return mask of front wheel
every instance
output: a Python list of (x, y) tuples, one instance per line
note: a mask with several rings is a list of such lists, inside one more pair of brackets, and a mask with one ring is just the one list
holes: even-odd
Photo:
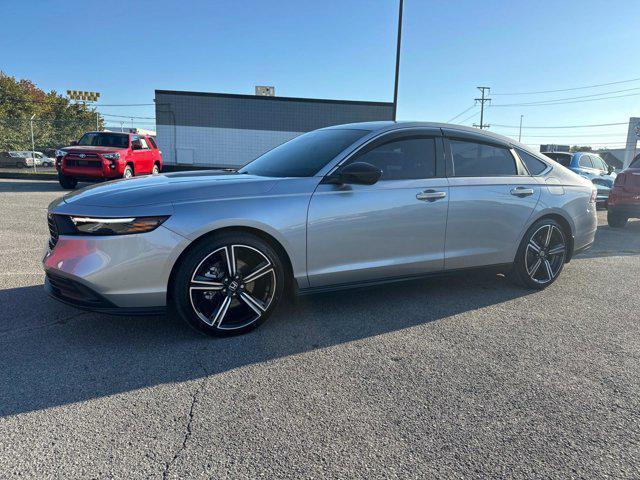
[(60, 186), (61, 184), (62, 188), (71, 190), (76, 188), (78, 181), (74, 178), (66, 175), (60, 174), (58, 175)]
[(512, 268), (511, 277), (516, 283), (529, 288), (541, 290), (552, 284), (559, 276), (564, 266), (568, 249), (567, 238), (562, 226), (552, 219), (541, 219), (530, 227), (526, 233), (520, 245)]
[(123, 172), (123, 178), (128, 179), (128, 178), (132, 178), (134, 176), (134, 172), (132, 167), (130, 165), (126, 165), (126, 166)]
[(207, 241), (203, 241), (187, 254), (178, 267), (174, 277), (171, 294), (177, 311), (184, 320), (196, 329), (208, 335), (221, 336), (245, 333), (264, 323), (273, 311), (283, 294), (285, 278), (282, 262), (275, 250), (267, 243), (258, 237), (245, 233), (231, 233), (217, 236)]
[(613, 212), (608, 212), (607, 217), (608, 225), (612, 228), (623, 228), (627, 225), (628, 219), (627, 217), (617, 214), (611, 213)]

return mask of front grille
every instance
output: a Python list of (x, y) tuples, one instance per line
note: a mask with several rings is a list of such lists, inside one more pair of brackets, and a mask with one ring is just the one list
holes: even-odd
[[(82, 154), (76, 153), (69, 153), (68, 155), (67, 153), (67, 158), (78, 158), (82, 159), (89, 158), (98, 158), (98, 155), (94, 153), (86, 153)], [(82, 157), (80, 156), (83, 155)]]
[(82, 160), (78, 159), (66, 159), (64, 164), (68, 167), (82, 167), (99, 168), (103, 167), (101, 161)]
[(59, 236), (58, 229), (55, 218), (53, 214), (48, 214), (47, 218), (50, 235), (49, 244), (49, 249), (53, 249), (57, 243)]

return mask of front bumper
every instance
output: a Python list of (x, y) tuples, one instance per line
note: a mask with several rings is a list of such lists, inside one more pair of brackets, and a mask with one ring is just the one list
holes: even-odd
[(141, 309), (146, 313), (160, 310), (167, 305), (167, 288), (172, 268), (179, 255), (190, 242), (186, 239), (161, 225), (151, 232), (141, 234), (97, 237), (91, 236), (60, 235), (54, 247), (46, 250), (43, 262), (44, 269), (47, 275), (47, 290), (55, 298), (76, 307), (112, 313), (124, 308), (120, 313), (130, 314)]

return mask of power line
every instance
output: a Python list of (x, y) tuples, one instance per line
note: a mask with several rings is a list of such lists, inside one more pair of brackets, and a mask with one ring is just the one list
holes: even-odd
[(138, 116), (122, 115), (108, 114), (100, 113), (101, 116), (106, 117), (112, 117), (123, 118), (132, 119), (130, 118), (139, 119), (146, 119), (155, 120), (155, 117), (146, 117)]
[[(628, 122), (621, 122), (617, 123), (593, 124), (574, 125), (554, 126), (523, 126), (523, 129), (555, 129), (578, 128), (599, 127), (603, 126), (628, 125)], [(494, 127), (519, 128), (519, 125), (509, 125), (493, 124)]]
[(546, 90), (542, 91), (518, 92), (500, 93), (494, 93), (493, 95), (511, 96), (514, 95), (529, 95), (533, 94), (554, 93), (568, 91), (572, 91), (584, 89), (594, 88), (603, 86), (607, 86), (625, 83), (629, 83), (633, 82), (640, 81), (640, 78), (634, 78), (632, 79), (619, 81), (600, 84), (591, 85), (564, 89)]
[(449, 123), (461, 116), (470, 110), (476, 107), (476, 105), (475, 104), (470, 107), (466, 109), (462, 112), (452, 118), (445, 123)]
[(460, 121), (459, 124), (463, 124), (467, 121), (479, 115), (481, 113), (479, 112), (475, 112), (470, 116)]
[(500, 107), (529, 106), (543, 106), (560, 105), (576, 103), (580, 103), (603, 100), (610, 99), (620, 98), (634, 96), (639, 96), (640, 93), (634, 93), (632, 94), (628, 94), (612, 96), (579, 100), (568, 101), (564, 101), (560, 102), (555, 100), (552, 100), (540, 102), (520, 103), (512, 104), (494, 104), (490, 106), (494, 107)]

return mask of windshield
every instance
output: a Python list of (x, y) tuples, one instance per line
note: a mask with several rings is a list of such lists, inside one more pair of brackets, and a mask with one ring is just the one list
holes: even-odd
[(261, 176), (276, 177), (308, 177), (313, 176), (338, 154), (350, 145), (370, 132), (366, 130), (340, 129), (329, 129), (327, 130), (317, 130), (299, 136), (267, 152), (242, 168), (238, 172)]
[(572, 158), (572, 154), (567, 153), (545, 152), (544, 155), (548, 157), (566, 167), (569, 167)]
[(109, 133), (99, 132), (85, 133), (77, 144), (81, 146), (96, 146), (105, 147), (128, 148), (128, 134)]

